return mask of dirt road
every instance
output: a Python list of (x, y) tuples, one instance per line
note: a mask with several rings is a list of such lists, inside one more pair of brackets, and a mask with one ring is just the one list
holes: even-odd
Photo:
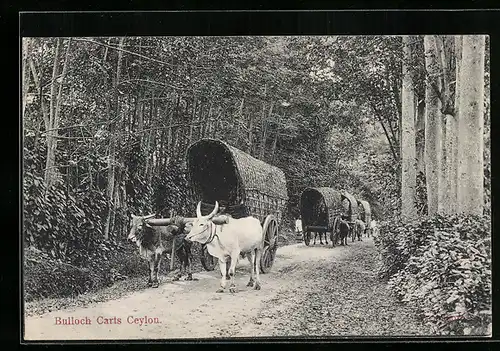
[[(424, 334), (425, 328), (416, 320), (414, 311), (397, 303), (389, 294), (384, 283), (378, 281), (373, 267), (376, 253), (371, 238), (345, 247), (323, 247), (319, 245), (308, 247), (301, 243), (282, 247), (278, 250), (272, 272), (261, 276), (262, 290), (258, 291), (245, 287), (249, 277), (249, 265), (247, 260), (243, 260), (237, 265), (236, 279), (239, 290), (236, 294), (215, 292), (219, 285), (220, 271), (197, 273), (193, 275), (196, 281), (163, 281), (159, 288), (135, 292), (127, 296), (85, 308), (67, 309), (25, 318), (25, 340), (72, 340), (204, 338), (220, 337), (342, 335), (407, 335)], [(57, 324), (64, 320), (75, 323), (76, 319), (91, 324), (67, 325)]]

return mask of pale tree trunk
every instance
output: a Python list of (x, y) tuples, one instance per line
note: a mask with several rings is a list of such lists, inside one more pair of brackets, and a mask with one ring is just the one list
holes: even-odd
[(435, 38), (427, 34), (424, 38), (425, 62), (427, 77), (425, 91), (425, 155), (428, 214), (432, 215), (438, 212), (439, 192), (442, 155), (442, 123), (441, 104), (439, 94), (439, 84), (436, 78), (440, 74), (436, 51)]
[(237, 146), (239, 144), (240, 136), (241, 124), (243, 124), (243, 113), (245, 96), (245, 92), (243, 92), (243, 96), (240, 105), (239, 103), (238, 116), (236, 128), (236, 142)]
[(252, 154), (253, 146), (253, 117), (252, 113), (249, 113), (249, 117), (248, 134), (248, 146), (247, 153)]
[(152, 141), (153, 131), (156, 127), (156, 112), (154, 112), (156, 109), (156, 105), (155, 101), (154, 92), (151, 92), (151, 96), (149, 112), (149, 125), (147, 133), (145, 152), (146, 163), (145, 166), (145, 171), (146, 179), (150, 179), (150, 174), (152, 174), (152, 165), (153, 159), (151, 150), (152, 146)]
[(59, 53), (62, 40), (61, 38), (57, 38), (54, 56), (54, 61), (52, 73), (51, 90), (50, 97), (49, 116), (49, 120), (48, 129), (46, 132), (47, 152), (46, 159), (46, 163), (44, 180), (48, 189), (52, 184), (56, 175), (55, 172), (55, 153), (57, 138), (57, 131), (53, 130), (54, 118), (54, 101), (56, 98), (56, 77), (58, 73), (59, 67)]
[(402, 85), (401, 142), (401, 153), (400, 151), (402, 165), (401, 172), (401, 214), (403, 218), (410, 219), (414, 218), (416, 214), (415, 203), (416, 177), (416, 157), (415, 134), (415, 95), (412, 70), (410, 65), (411, 51), (411, 42), (414, 40), (412, 36), (403, 36), (403, 59), (402, 70), (403, 78)]
[(450, 196), (450, 204), (449, 209), (450, 213), (457, 213), (458, 209), (457, 203), (458, 201), (458, 190), (457, 186), (458, 180), (458, 127), (460, 115), (459, 105), (460, 89), (459, 81), (460, 77), (460, 69), (462, 57), (462, 35), (458, 35), (454, 37), (455, 43), (455, 83), (454, 118), (447, 119), (447, 158), (449, 159), (448, 172), (447, 176)]
[(49, 128), (49, 124), (50, 120), (49, 113), (47, 110), (47, 107), (44, 100), (43, 95), (41, 84), (41, 71), (40, 74), (40, 78), (37, 71), (31, 55), (27, 57), (27, 58), (33, 80), (35, 84), (36, 89), (39, 95), (40, 101), (40, 107), (43, 120), (45, 129), (48, 130)]
[(485, 37), (481, 35), (465, 35), (462, 41), (462, 60), (460, 66), (459, 89), (460, 87), (459, 106), (460, 115), (458, 133), (458, 154), (460, 158), (458, 164), (458, 212), (462, 213), (482, 215), (484, 207), (483, 157), (484, 101), (484, 72), (485, 50)]
[(452, 214), (453, 212), (453, 203), (456, 202), (456, 194), (452, 183), (450, 180), (450, 175), (456, 167), (455, 161), (452, 156), (456, 145), (454, 141), (457, 135), (456, 126), (456, 119), (454, 109), (454, 101), (451, 86), (452, 81), (455, 80), (455, 59), (454, 40), (453, 36), (435, 36), (436, 47), (439, 58), (441, 74), (441, 112), (443, 116), (442, 125), (442, 157), (440, 177), (440, 183), (438, 199), (438, 212)]
[[(115, 217), (115, 200), (114, 196), (115, 192), (115, 153), (117, 136), (115, 132), (116, 128), (115, 125), (116, 125), (119, 114), (118, 88), (123, 54), (123, 51), (119, 50), (118, 55), (116, 73), (113, 83), (113, 116), (109, 116), (113, 120), (110, 124), (110, 141), (108, 161), (108, 167), (107, 188), (106, 192), (108, 201), (108, 211), (104, 233), (104, 239), (109, 240), (109, 235), (113, 228)], [(119, 44), (119, 49), (123, 49), (125, 37), (121, 37)]]
[(424, 100), (416, 102), (416, 147), (417, 169), (417, 173), (423, 173), (425, 176), (425, 140), (424, 136), (425, 132), (425, 101)]
[(268, 124), (268, 119), (271, 118), (272, 113), (274, 104), (272, 102), (268, 113), (268, 118), (266, 119), (264, 113), (262, 121), (263, 131), (261, 147), (259, 158), (262, 160), (264, 160), (265, 151), (266, 147)]
[(281, 120), (283, 120), (285, 115), (284, 112), (280, 119), (278, 119), (276, 128), (275, 135), (271, 152), (271, 161), (274, 162), (278, 138), (279, 138), (280, 126)]
[[(155, 129), (149, 131), (148, 144), (146, 158), (147, 156), (146, 172), (148, 184), (152, 184), (153, 173), (154, 169), (154, 162), (153, 155), (155, 154), (156, 146), (156, 135), (157, 133)], [(157, 123), (158, 109), (157, 105), (155, 101), (154, 96), (152, 96), (153, 111), (151, 120), (155, 122), (151, 124), (152, 128), (156, 128)]]
[(23, 38), (22, 62), (22, 117), (24, 121), (27, 98), (30, 82), (29, 66), (30, 48), (30, 38)]
[(47, 152), (45, 172), (45, 183), (48, 189), (52, 185), (53, 185), (57, 176), (57, 171), (55, 163), (55, 157), (57, 146), (59, 119), (59, 114), (62, 91), (65, 76), (69, 59), (71, 39), (68, 40), (68, 45), (59, 84), (59, 91), (57, 91), (57, 80), (59, 69), (59, 55), (62, 39), (58, 38), (56, 44), (53, 69), (52, 74), (49, 114), (49, 120), (47, 134)]

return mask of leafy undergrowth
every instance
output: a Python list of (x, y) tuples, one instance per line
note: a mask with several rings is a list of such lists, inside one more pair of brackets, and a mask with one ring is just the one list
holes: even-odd
[(438, 215), (418, 222), (406, 223), (386, 223), (382, 225), (379, 238), (376, 242), (381, 260), (378, 272), (381, 277), (389, 280), (389, 285), (393, 292), (401, 301), (417, 306), (423, 319), (435, 333), (446, 335), (489, 335), (491, 331), (491, 305), (492, 301), (491, 280), (491, 230), (489, 217), (467, 216), (460, 215), (449, 217)]
[[(111, 292), (128, 291), (133, 291), (144, 287), (148, 276), (148, 269), (146, 261), (140, 257), (134, 245), (118, 244), (108, 244), (118, 246), (110, 250), (105, 260), (94, 260), (86, 267), (79, 267), (59, 260), (55, 260), (46, 253), (31, 247), (25, 248), (24, 271), (24, 299), (28, 306), (35, 306), (29, 302), (47, 299), (50, 300), (38, 304), (49, 307), (41, 310), (49, 310), (51, 305), (56, 305), (62, 308), (70, 301), (76, 302), (76, 306), (87, 301), (92, 301), (93, 296), (109, 297), (109, 299), (116, 298)], [(198, 245), (193, 245), (193, 272), (202, 270), (200, 259), (200, 249)], [(168, 274), (170, 261), (164, 256), (160, 269), (159, 274), (164, 276)], [(105, 290), (115, 285), (119, 287), (115, 290)], [(174, 271), (178, 269), (179, 262), (175, 261)], [(94, 296), (90, 293), (99, 293)]]

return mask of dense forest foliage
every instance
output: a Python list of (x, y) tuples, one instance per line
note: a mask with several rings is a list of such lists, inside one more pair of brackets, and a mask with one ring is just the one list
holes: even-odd
[[(301, 191), (308, 186), (326, 186), (345, 190), (370, 202), (375, 220), (390, 221), (401, 216), (409, 220), (438, 213), (453, 214), (459, 212), (490, 215), (489, 92), (489, 40), (484, 41), (480, 76), (466, 69), (460, 77), (459, 64), (476, 52), (466, 37), (459, 43), (454, 36), (338, 36), (326, 37), (141, 37), (99, 38), (27, 38), (23, 39), (22, 94), (22, 114), (24, 134), (23, 169), (24, 240), (27, 245), (65, 263), (86, 267), (95, 255), (106, 258), (109, 247), (125, 240), (130, 214), (193, 215), (194, 209), (186, 176), (185, 153), (188, 146), (201, 138), (217, 138), (285, 171), (289, 201), (283, 228), (290, 227), (291, 220), (299, 215), (298, 202)], [(458, 106), (467, 106), (473, 88), (466, 87), (469, 81), (485, 87), (478, 90), (485, 105), (466, 113), (481, 122), (481, 166), (466, 184), (481, 193), (480, 198), (459, 188), (460, 181), (456, 179), (454, 192), (444, 184), (473, 168), (460, 168), (456, 154), (474, 157), (455, 140), (469, 134), (448, 116), (458, 116)], [(474, 208), (452, 208), (451, 203), (471, 203)]]
[[(345, 51), (335, 52), (325, 38), (252, 37), (236, 38), (194, 37), (178, 38), (35, 38), (24, 40), (24, 130), (25, 214), (46, 216), (28, 223), (39, 226), (30, 233), (54, 232), (53, 227), (61, 223), (91, 227), (94, 235), (122, 239), (126, 230), (127, 212), (138, 213), (155, 212), (166, 217), (171, 211), (181, 214), (192, 212), (185, 176), (185, 150), (189, 144), (203, 137), (220, 138), (260, 159), (282, 168), (286, 173), (290, 199), (289, 205), (290, 215), (297, 216), (298, 195), (305, 186), (333, 186), (350, 191), (370, 201), (381, 218), (397, 210), (397, 152), (398, 97), (390, 90), (400, 85), (395, 58), (390, 53), (380, 58), (385, 66), (371, 73), (365, 66), (373, 63), (364, 46), (371, 45), (382, 50), (400, 51), (400, 39), (367, 38), (365, 44), (354, 41), (343, 43)], [(338, 76), (330, 72), (335, 54), (339, 59)], [(380, 126), (391, 131), (386, 139)], [(360, 85), (353, 84), (355, 76)], [(347, 62), (353, 67), (342, 67)], [(36, 204), (37, 211), (29, 209)]]

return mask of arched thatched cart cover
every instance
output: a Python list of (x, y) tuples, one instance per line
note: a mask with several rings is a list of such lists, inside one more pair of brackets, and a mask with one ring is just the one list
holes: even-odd
[(203, 202), (202, 213), (210, 213), (216, 200), (235, 218), (251, 215), (257, 217), (262, 222), (268, 215), (274, 214), (279, 224), (288, 199), (285, 176), (282, 170), (257, 159), (246, 153), (220, 140), (208, 139), (202, 139), (189, 146), (187, 153), (187, 162), (188, 172), (195, 198)]
[(360, 219), (368, 226), (371, 221), (371, 209), (370, 205), (367, 201), (363, 200), (358, 200), (358, 204)]
[(342, 194), (342, 200), (344, 207), (346, 211), (345, 215), (348, 217), (348, 221), (353, 222), (358, 218), (359, 211), (358, 208), (358, 203), (354, 196), (347, 192), (348, 191), (343, 191)]
[(314, 187), (309, 187), (302, 192), (300, 200), (300, 205), (302, 224), (305, 231), (307, 227), (314, 226), (319, 226), (324, 227), (329, 231), (333, 226), (333, 222), (336, 216), (340, 216), (342, 213), (342, 197), (340, 192), (332, 188), (324, 187), (312, 188)]

